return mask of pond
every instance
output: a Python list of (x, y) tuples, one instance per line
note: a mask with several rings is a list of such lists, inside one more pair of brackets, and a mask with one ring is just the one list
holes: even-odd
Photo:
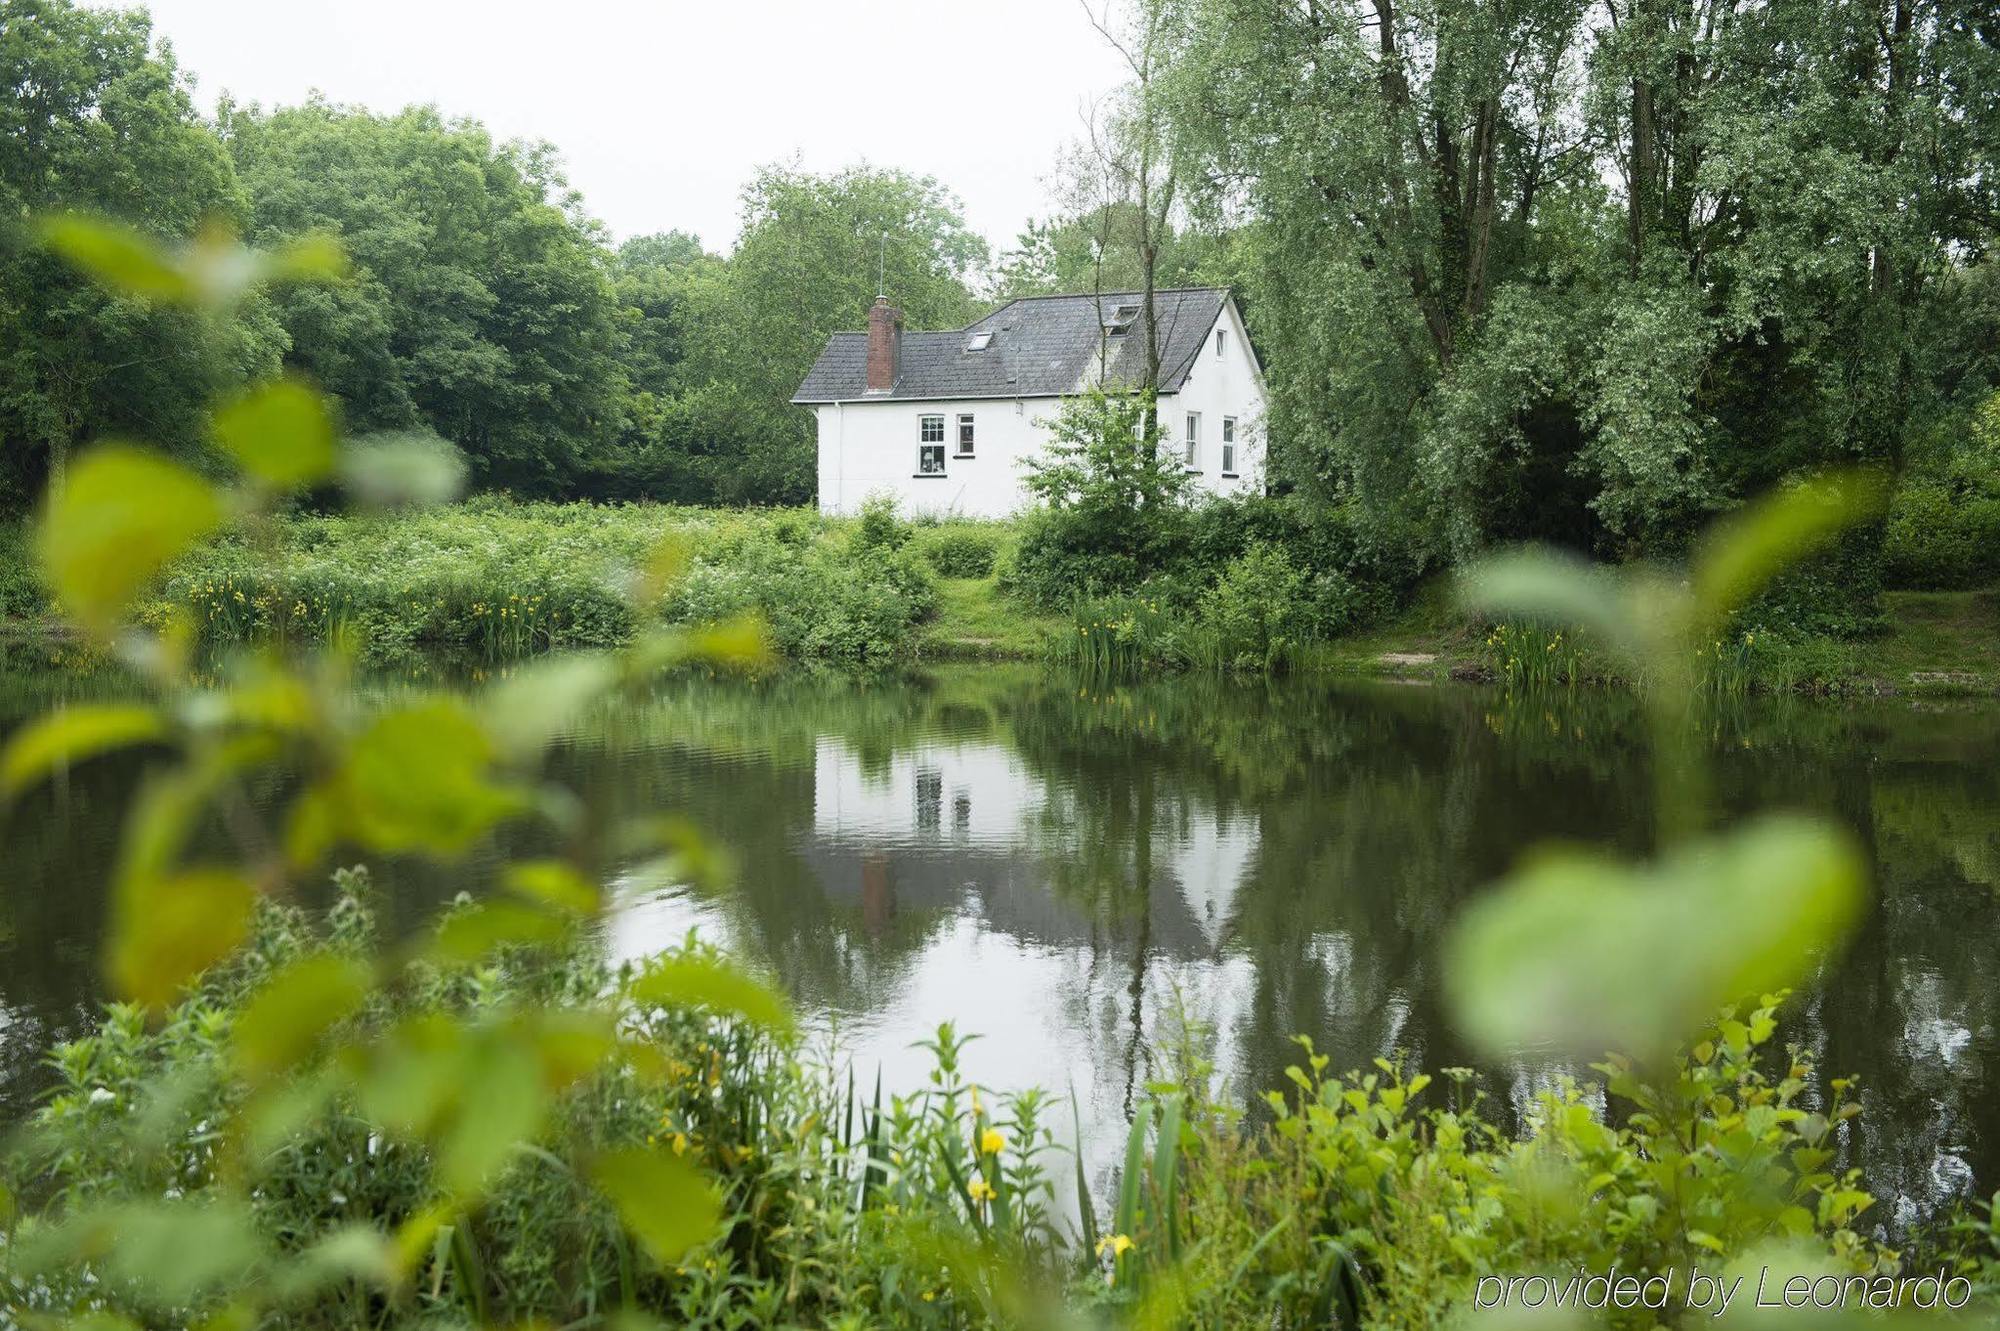
[[(1439, 945), (1455, 912), (1532, 844), (1557, 837), (1644, 851), (1650, 822), (1647, 765), (1632, 699), (1604, 692), (1522, 699), (1482, 687), (1183, 678), (1108, 687), (1022, 667), (957, 667), (894, 682), (672, 679), (575, 727), (551, 757), (552, 777), (621, 812), (684, 812), (738, 860), (740, 882), (721, 895), (624, 880), (605, 944), (624, 956), (653, 950), (695, 929), (767, 964), (868, 1082), (914, 1088), (928, 1064), (911, 1046), (947, 1019), (980, 1036), (967, 1057), (984, 1085), (1076, 1090), (1091, 1154), (1115, 1148), (1126, 1109), (1155, 1072), (1153, 1048), (1178, 1029), (1197, 1031), (1238, 1096), (1278, 1085), (1304, 1034), (1341, 1069), (1396, 1055), (1429, 1069), (1471, 1064), (1499, 1104), (1514, 1107), (1558, 1075), (1591, 1073), (1536, 1057), (1482, 1064), (1452, 1030), (1439, 998)], [(1979, 705), (1749, 700), (1721, 705), (1712, 723), (1720, 799), (1729, 812), (1778, 807), (1821, 811), (1854, 829), (1873, 857), (1877, 901), (1849, 951), (1793, 1009), (1783, 1034), (1813, 1050), (1824, 1075), (1858, 1075), (1866, 1111), (1845, 1145), (1887, 1206), (1881, 1218), (1909, 1223), (2000, 1175), (2000, 918), (2000, 709)], [(0, 848), (0, 1119), (19, 1116), (44, 1080), (38, 1063), (50, 1043), (84, 1030), (102, 996), (97, 970), (105, 869), (143, 758), (94, 761), (10, 811)], [(537, 849), (528, 833), (452, 864), (377, 864), (393, 924), (408, 929), (459, 891), (480, 891), (497, 856)], [(11, 679), (0, 696), (9, 726), (72, 686), (55, 676)]]

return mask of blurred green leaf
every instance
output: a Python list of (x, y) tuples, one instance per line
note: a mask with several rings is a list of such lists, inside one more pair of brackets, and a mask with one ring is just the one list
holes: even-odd
[(1843, 939), (1864, 906), (1865, 863), (1848, 835), (1827, 824), (1796, 817), (1769, 817), (1637, 867), (1573, 849), (1546, 853), (1527, 864), (1462, 913), (1449, 938), (1444, 969), (1451, 1003), (1462, 1029), (1490, 1050), (1505, 1053), (1548, 1044), (1585, 1055), (1615, 1050), (1643, 1057), (1662, 1055), (1732, 1001), (1789, 987), (1805, 977), (1821, 955)]
[(655, 1260), (666, 1266), (676, 1262), (691, 1248), (708, 1241), (716, 1233), (721, 1218), (719, 1198), (711, 1183), (685, 1160), (655, 1152), (635, 1149), (609, 1153), (595, 1161), (590, 1174), (599, 1189), (614, 1203), (623, 1222)]
[(390, 851), (425, 850), (446, 854), (458, 853), (499, 820), (523, 807), (522, 797), (489, 781), (493, 747), (485, 731), (458, 700), (440, 699), (381, 714), (352, 744), (343, 774), (342, 797), (356, 837), (374, 849)]
[(468, 1195), (478, 1192), (511, 1159), (518, 1145), (532, 1140), (539, 1129), (548, 1098), (533, 1053), (501, 1032), (486, 1032), (471, 1045), (454, 1090), (455, 1112), (438, 1142), (437, 1167), (441, 1181), (453, 1194)]
[(337, 838), (340, 815), (339, 799), (335, 790), (325, 784), (314, 784), (301, 791), (285, 814), (283, 841), (286, 860), (294, 868), (303, 869), (318, 863), (331, 849)]
[(385, 1235), (369, 1226), (355, 1224), (338, 1227), (289, 1260), (275, 1291), (280, 1300), (290, 1303), (311, 1300), (334, 1286), (351, 1280), (385, 1290), (397, 1284), (402, 1276), (394, 1243)]
[(1522, 550), (1480, 562), (1461, 579), (1459, 601), (1469, 611), (1500, 616), (1516, 616), (1588, 629), (1616, 648), (1629, 654), (1643, 653), (1649, 644), (1646, 629), (1622, 595), (1616, 581), (1602, 570), (1572, 556), (1537, 550)]
[(52, 495), (39, 532), (40, 555), (59, 599), (88, 626), (103, 635), (115, 626), (116, 617), (162, 567), (221, 524), (223, 509), (214, 488), (186, 468), (147, 450), (111, 443), (90, 450), (70, 470), (66, 481)]
[(485, 692), (481, 699), (481, 716), (502, 755), (517, 761), (535, 756), (617, 682), (617, 667), (610, 658), (594, 653), (575, 653), (541, 659), (523, 666)]
[(136, 229), (102, 219), (75, 214), (65, 214), (45, 219), (40, 225), (42, 242), (102, 283), (130, 295), (149, 299), (186, 300), (192, 295), (192, 285), (178, 266), (151, 238)]
[(428, 1134), (447, 1110), (466, 1057), (466, 1033), (459, 1025), (434, 1012), (400, 1022), (380, 1043), (364, 1052), (353, 1072), (363, 1114), (398, 1132), (419, 1136)]
[(314, 232), (304, 236), (267, 256), (267, 275), (274, 280), (307, 283), (329, 283), (344, 280), (351, 272), (348, 257), (337, 236), (324, 232)]
[(11, 736), (0, 754), (0, 787), (8, 796), (17, 795), (52, 771), (116, 749), (163, 739), (167, 731), (163, 718), (151, 708), (137, 705), (87, 704), (64, 707), (26, 724)]
[(1693, 569), (1694, 594), (1701, 614), (1711, 623), (1723, 620), (1761, 592), (1769, 582), (1786, 569), (1831, 543), (1841, 532), (1880, 513), (1887, 499), (1884, 479), (1870, 471), (1842, 471), (1815, 478), (1778, 490), (1716, 524), (1702, 542)]
[(216, 1197), (202, 1202), (185, 1201), (118, 1203), (76, 1213), (59, 1224), (22, 1235), (16, 1259), (23, 1270), (39, 1274), (88, 1265), (109, 1286), (137, 1302), (158, 1310), (187, 1306), (209, 1292), (244, 1280), (266, 1256), (248, 1206)]
[(245, 1101), (240, 1122), (244, 1147), (250, 1159), (263, 1159), (302, 1134), (320, 1118), (345, 1082), (337, 1069), (326, 1068), (313, 1075), (282, 1079), (267, 1085)]
[(231, 1058), (239, 1073), (255, 1082), (288, 1070), (305, 1057), (328, 1030), (360, 1009), (370, 992), (373, 978), (368, 966), (350, 957), (324, 953), (294, 961), (265, 982), (246, 1003), (232, 1025)]
[(626, 656), (631, 672), (640, 677), (697, 662), (707, 662), (730, 669), (753, 670), (767, 666), (773, 658), (767, 627), (761, 617), (752, 614), (698, 629), (667, 629), (647, 634), (632, 645)]
[(557, 910), (578, 915), (594, 915), (602, 905), (602, 894), (598, 887), (583, 877), (573, 866), (559, 860), (538, 860), (512, 863), (503, 870), (502, 881), (508, 890)]
[(297, 380), (285, 379), (258, 386), (217, 410), (212, 423), (218, 442), (251, 477), (274, 489), (289, 490), (318, 481), (330, 474), (336, 457), (336, 435), (333, 419), (324, 397)]
[(634, 597), (642, 613), (654, 610), (666, 590), (682, 578), (691, 562), (690, 542), (684, 532), (670, 529), (657, 541), (647, 557), (634, 587)]
[(168, 1005), (184, 983), (234, 950), (246, 938), (256, 895), (248, 882), (230, 870), (198, 867), (165, 877), (142, 876), (123, 880), (117, 893), (108, 948), (110, 974), (121, 993), (154, 1009)]
[(593, 1010), (559, 1009), (537, 1013), (520, 1033), (533, 1047), (539, 1060), (544, 1086), (556, 1093), (592, 1075), (617, 1048), (616, 1021), (607, 1013)]
[(341, 455), (340, 472), (344, 486), (362, 504), (379, 507), (424, 506), (451, 502), (463, 488), (467, 469), (463, 458), (451, 444), (432, 435), (412, 434), (376, 434), (353, 442)]
[(424, 956), (445, 966), (465, 966), (477, 964), (499, 948), (511, 945), (547, 945), (564, 937), (567, 927), (564, 920), (538, 907), (520, 902), (502, 900), (479, 903), (455, 910), (443, 921)]
[(693, 954), (682, 954), (656, 960), (630, 982), (630, 994), (638, 1001), (666, 1007), (683, 1006), (700, 1007), (724, 1016), (735, 1017), (771, 1032), (789, 1033), (795, 1021), (785, 998), (739, 968), (719, 958)]

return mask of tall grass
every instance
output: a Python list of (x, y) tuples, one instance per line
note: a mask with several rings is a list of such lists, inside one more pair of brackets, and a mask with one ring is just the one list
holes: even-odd
[(467, 506), (391, 516), (299, 516), (277, 519), (260, 541), (233, 538), (209, 545), (180, 562), (144, 615), (156, 623), (181, 615), (210, 643), (354, 641), (377, 662), (395, 662), (440, 650), (494, 662), (567, 647), (609, 647), (628, 640), (636, 626), (628, 588), (661, 542), (678, 542), (685, 557), (683, 574), (654, 609), (668, 620), (701, 621), (756, 610), (771, 626), (777, 651), (792, 658), (861, 663), (891, 660), (904, 653), (935, 604), (933, 576), (915, 552), (867, 540), (850, 524), (830, 524), (805, 511), (717, 511), (643, 505), (519, 504), (485, 498)]
[(1494, 626), (1485, 640), (1485, 646), (1497, 672), (1510, 688), (1531, 689), (1574, 685), (1584, 678), (1584, 655), (1572, 633), (1525, 621), (1505, 621)]

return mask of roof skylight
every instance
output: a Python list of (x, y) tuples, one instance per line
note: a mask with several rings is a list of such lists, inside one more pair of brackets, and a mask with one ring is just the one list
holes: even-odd
[(986, 350), (991, 343), (995, 335), (992, 330), (983, 330), (973, 334), (966, 347), (967, 352), (977, 352)]

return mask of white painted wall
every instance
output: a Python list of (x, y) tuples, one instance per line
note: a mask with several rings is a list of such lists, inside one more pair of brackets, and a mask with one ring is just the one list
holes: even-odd
[[(892, 494), (904, 514), (1003, 518), (1029, 506), (1023, 462), (1046, 446), (1048, 421), (1061, 407), (1057, 398), (930, 401), (862, 400), (818, 405), (818, 494), (821, 513), (852, 516), (872, 494)], [(1217, 325), (1226, 331), (1223, 355), (1217, 356), (1212, 328), (1180, 393), (1160, 397), (1158, 410), (1169, 446), (1180, 447), (1188, 411), (1202, 413), (1198, 467), (1200, 488), (1216, 494), (1261, 493), (1264, 487), (1264, 389), (1233, 301), (1226, 303)], [(918, 475), (921, 417), (932, 414), (945, 416), (946, 462), (942, 477)], [(1226, 415), (1237, 418), (1238, 468), (1234, 478), (1220, 474), (1222, 421)], [(974, 416), (975, 448), (971, 458), (957, 454), (958, 416)]]
[[(1233, 300), (1226, 302), (1216, 325), (1225, 333), (1222, 354), (1216, 353), (1216, 328), (1211, 328), (1178, 394), (1158, 400), (1163, 436), (1178, 449), (1184, 442), (1187, 412), (1200, 413), (1200, 435), (1195, 468), (1200, 489), (1220, 495), (1263, 493), (1265, 469), (1264, 388)], [(1236, 418), (1236, 473), (1233, 478), (1222, 475), (1222, 421), (1230, 416)]]

